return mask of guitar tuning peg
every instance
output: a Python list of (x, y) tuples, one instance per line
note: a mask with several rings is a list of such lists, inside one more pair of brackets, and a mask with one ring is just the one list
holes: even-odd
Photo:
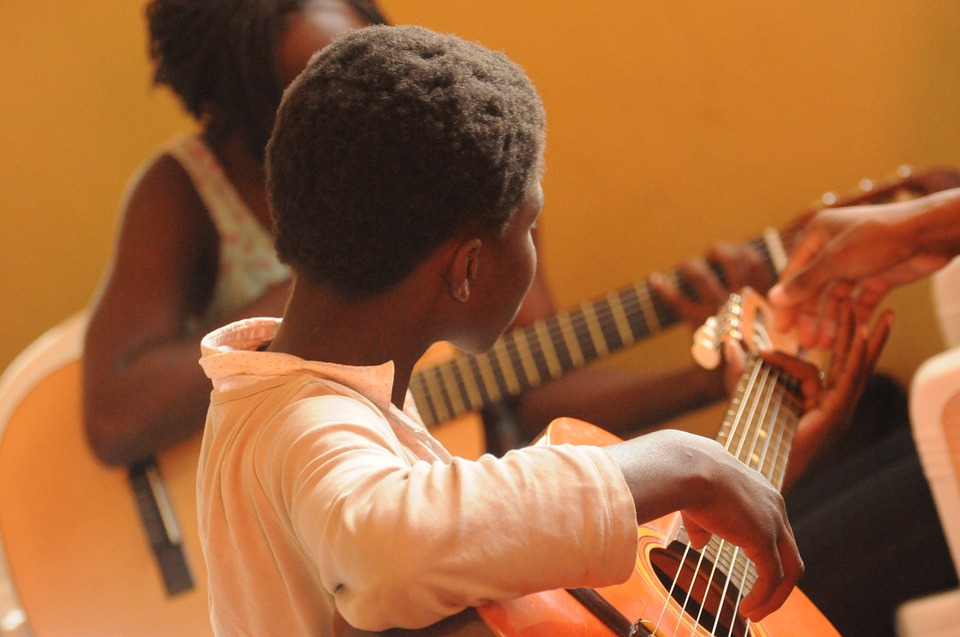
[(835, 192), (829, 191), (820, 196), (820, 200), (821, 204), (825, 206), (832, 206), (839, 201), (839, 196)]
[(696, 362), (705, 369), (716, 369), (721, 362), (720, 339), (718, 332), (718, 322), (716, 317), (710, 317), (701, 327), (696, 330), (691, 347), (691, 353)]

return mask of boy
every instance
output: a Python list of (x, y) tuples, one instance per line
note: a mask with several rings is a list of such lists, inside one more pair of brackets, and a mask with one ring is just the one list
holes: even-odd
[(536, 447), (473, 461), (452, 458), (424, 429), (406, 392), (413, 365), (432, 343), (444, 339), (472, 353), (488, 348), (512, 319), (535, 273), (536, 255), (531, 236), (543, 200), (540, 186), (545, 124), (539, 97), (522, 70), (503, 56), (474, 44), (416, 27), (369, 27), (341, 36), (314, 58), (284, 96), (268, 151), (268, 187), (280, 258), (294, 270), (294, 288), (282, 321), (257, 318), (229, 325), (204, 338), (202, 365), (214, 384), (201, 455), (198, 489), (201, 535), (210, 575), (211, 614), (217, 635), (332, 635), (345, 622), (364, 630), (425, 627), (468, 607), (544, 589), (613, 584), (627, 579), (636, 560), (636, 524), (679, 509), (696, 546), (716, 533), (745, 548), (761, 577), (740, 608), (755, 620), (781, 605), (803, 570), (778, 492), (711, 440), (679, 432), (659, 432), (611, 447)]

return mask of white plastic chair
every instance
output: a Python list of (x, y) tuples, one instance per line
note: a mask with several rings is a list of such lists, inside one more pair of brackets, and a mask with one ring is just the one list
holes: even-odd
[[(936, 507), (955, 569), (960, 575), (960, 257), (932, 277), (932, 291), (935, 310), (947, 349), (924, 362), (915, 373), (910, 390), (910, 414), (914, 440)], [(960, 589), (906, 603), (898, 612), (898, 631), (901, 637), (957, 637), (960, 633)]]
[[(7, 368), (0, 377), (0, 442), (11, 418), (26, 397), (37, 384), (65, 366), (76, 362), (81, 356), (84, 331), (87, 323), (87, 315), (85, 311), (76, 314), (46, 332), (23, 351)], [(11, 637), (28, 637), (33, 635), (27, 614), (20, 601), (13, 578), (8, 565), (7, 554), (0, 536), (0, 635)]]
[(915, 373), (910, 390), (910, 409), (914, 440), (935, 501), (956, 571), (960, 574), (960, 257), (932, 276), (931, 284), (934, 308), (947, 349), (924, 362)]

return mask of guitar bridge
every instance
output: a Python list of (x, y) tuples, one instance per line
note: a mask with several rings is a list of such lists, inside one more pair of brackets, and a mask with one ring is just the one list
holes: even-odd
[(182, 543), (183, 535), (168, 493), (154, 461), (148, 461), (130, 467), (128, 471), (130, 483), (149, 544), (156, 559), (167, 595), (171, 597), (195, 588), (195, 582)]

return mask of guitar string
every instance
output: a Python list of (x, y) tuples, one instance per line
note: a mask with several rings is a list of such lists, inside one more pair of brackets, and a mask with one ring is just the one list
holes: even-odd
[[(745, 464), (752, 466), (751, 460), (756, 455), (756, 469), (770, 481), (772, 477), (762, 469), (768, 458), (772, 436), (770, 431), (764, 431), (763, 423), (780, 423), (780, 409), (785, 395), (783, 391), (778, 391), (780, 380), (779, 373), (762, 363), (764, 377), (761, 389), (754, 398), (754, 402), (763, 402), (759, 414), (751, 411), (751, 419), (755, 419), (758, 425), (749, 428), (754, 433), (745, 457), (741, 457), (745, 435), (741, 435), (741, 440), (736, 455), (742, 459)], [(728, 635), (733, 633), (741, 602), (749, 580), (751, 561), (743, 554), (741, 561), (742, 569), (735, 599), (732, 604), (733, 612), (728, 630)], [(735, 577), (737, 561), (741, 558), (741, 547), (734, 547), (733, 554), (730, 559), (731, 571), (725, 583), (718, 607), (722, 610), (731, 582)], [(778, 434), (778, 444), (773, 445), (777, 459), (782, 457), (779, 444), (783, 437)], [(712, 634), (716, 633), (721, 614), (719, 609), (714, 620)], [(763, 450), (756, 454), (758, 439), (764, 437)], [(745, 619), (745, 629), (749, 631), (750, 621)], [(768, 473), (772, 474), (775, 469), (775, 464)], [(783, 428), (777, 427), (778, 432)]]
[[(779, 489), (782, 485), (787, 463), (789, 447), (792, 439), (799, 413), (799, 405), (791, 392), (797, 388), (796, 380), (776, 369), (772, 369), (772, 379), (769, 386), (769, 391), (777, 397), (772, 413), (772, 417), (765, 418), (765, 422), (777, 423), (775, 430), (777, 438), (774, 445), (765, 444), (765, 448), (773, 448), (773, 464), (768, 471), (761, 471), (770, 482)], [(749, 560), (744, 568), (739, 587), (741, 591), (745, 590), (749, 573)], [(742, 594), (736, 601), (734, 608), (734, 618), (739, 611), (739, 604), (742, 599)], [(746, 630), (749, 630), (750, 622), (746, 620)]]
[[(762, 474), (776, 486), (772, 478), (777, 469), (778, 463), (782, 465), (783, 453), (781, 444), (783, 440), (783, 433), (786, 428), (783, 424), (781, 408), (786, 394), (780, 389), (780, 372), (772, 369), (772, 376), (767, 385), (762, 422), (772, 423), (781, 425), (772, 428), (777, 438), (776, 443), (771, 445), (772, 439), (771, 431), (766, 432), (763, 449), (759, 457), (758, 468)], [(732, 635), (734, 623), (737, 616), (750, 573), (750, 560), (744, 556), (744, 564), (739, 584), (737, 588), (739, 592), (733, 605), (733, 614), (729, 634)], [(767, 472), (762, 469), (771, 449), (774, 449), (773, 456), (773, 464)], [(755, 439), (750, 454), (755, 452), (756, 437), (760, 435), (762, 429), (758, 426), (755, 430)], [(749, 632), (750, 621), (745, 619), (745, 627)], [(775, 398), (773, 409), (769, 408), (772, 398)], [(726, 597), (726, 586), (722, 598)], [(726, 581), (728, 585), (732, 577)]]
[[(771, 398), (774, 394), (774, 385), (769, 382), (769, 370), (764, 366), (764, 374), (763, 389), (755, 400), (762, 400), (763, 402), (758, 420), (758, 425), (751, 428), (753, 432), (753, 437), (746, 458), (750, 460), (756, 452), (757, 442), (763, 432), (762, 423), (767, 422)], [(735, 576), (737, 561), (740, 556), (741, 548), (736, 546), (730, 559), (731, 564), (730, 571), (726, 577), (717, 608), (711, 634), (716, 634), (723, 608), (729, 592), (731, 582)], [(745, 559), (742, 566), (743, 574), (736, 589), (736, 600), (732, 603), (733, 609), (728, 635), (732, 635), (736, 620), (737, 610), (742, 599), (748, 577), (750, 565), (749, 559)], [(769, 447), (770, 434), (764, 436), (764, 445), (759, 457), (758, 464), (761, 468)], [(745, 436), (741, 435), (741, 441), (736, 456), (740, 457)], [(748, 461), (744, 459), (744, 464), (751, 465)]]
[[(738, 390), (737, 395), (739, 402), (737, 406), (736, 415), (729, 424), (724, 423), (724, 429), (727, 429), (724, 445), (728, 445), (734, 429), (742, 416), (744, 408), (743, 396), (748, 394), (756, 379), (757, 370), (756, 365), (751, 371), (745, 387), (742, 392)], [(688, 540), (684, 554), (684, 558), (681, 562), (670, 588), (670, 594), (666, 599), (657, 622), (655, 632), (657, 632), (666, 614), (667, 609), (675, 591), (689, 551), (693, 549)], [(701, 552), (691, 579), (691, 584), (697, 579), (704, 556)], [(691, 585), (681, 607), (681, 611), (685, 613), (693, 586)], [(681, 623), (679, 618), (671, 637), (675, 637)], [(744, 379), (749, 374), (744, 373)]]
[[(776, 400), (771, 416), (764, 420), (775, 425), (776, 440), (766, 448), (773, 450), (771, 464), (768, 469), (761, 471), (778, 490), (782, 488), (784, 475), (788, 465), (789, 453), (801, 409), (796, 393), (799, 389), (799, 383), (795, 378), (773, 367), (770, 391), (775, 393)], [(745, 568), (740, 588), (744, 590), (747, 583), (746, 579), (750, 572)]]
[[(697, 627), (701, 626), (701, 620), (716, 573), (720, 565), (724, 561), (726, 549), (730, 544), (721, 538), (718, 544), (715, 557), (712, 563), (709, 576), (704, 586), (703, 598), (691, 631), (691, 637), (695, 635)], [(727, 573), (723, 590), (716, 608), (714, 624), (711, 630), (711, 635), (715, 635), (718, 622), (721, 615), (730, 579), (736, 566), (736, 561), (740, 548), (734, 546), (728, 569), (732, 572)], [(736, 458), (745, 464), (749, 464), (741, 458), (744, 442), (746, 438), (746, 432), (740, 432), (736, 452), (731, 452)], [(744, 399), (749, 399), (751, 403), (747, 418), (748, 422), (755, 421), (757, 402), (753, 395), (744, 395)], [(765, 382), (765, 370), (761, 370), (761, 387)], [(733, 436), (729, 438), (727, 448), (729, 452)]]
[[(749, 399), (751, 403), (744, 426), (740, 427), (741, 420), (732, 430), (743, 429), (738, 433), (739, 440), (736, 451), (733, 455), (747, 466), (751, 466), (750, 460), (755, 452), (758, 439), (762, 430), (762, 423), (766, 422), (770, 399), (773, 394), (773, 387), (770, 382), (770, 371), (768, 366), (762, 364), (758, 359), (754, 359), (754, 371), (760, 374), (759, 389), (744, 394), (744, 399)], [(749, 576), (751, 561), (743, 556), (741, 560), (741, 548), (734, 545), (729, 558), (729, 570), (718, 603), (711, 634), (715, 635), (729, 591), (731, 580), (735, 578), (738, 565), (742, 568), (742, 575), (739, 586), (735, 587), (736, 592), (735, 599), (732, 604), (734, 610), (728, 629), (728, 635), (732, 635), (736, 622), (737, 611), (744, 594), (746, 582)], [(724, 550), (733, 545), (721, 540), (716, 560), (718, 564), (724, 560)], [(744, 445), (751, 430), (753, 434), (749, 449), (744, 456)], [(728, 450), (733, 440), (733, 434), (728, 441)]]
[[(768, 366), (764, 366), (764, 378), (759, 383), (766, 389), (756, 392), (748, 391), (743, 394), (749, 397), (755, 394), (748, 421), (782, 423), (785, 411), (781, 409), (786, 393), (782, 391), (775, 391), (781, 384), (780, 373), (774, 370), (772, 378)], [(783, 463), (776, 464), (776, 460), (783, 457), (782, 443), (785, 427), (775, 427), (777, 441), (771, 445), (772, 437), (768, 431), (764, 437), (763, 449), (759, 455), (756, 468), (775, 485), (782, 480)], [(716, 633), (729, 586), (736, 573), (740, 549), (734, 546), (733, 555), (729, 560), (731, 572), (727, 575), (711, 631), (711, 636)], [(742, 458), (744, 442), (747, 436), (737, 431), (742, 421), (743, 407), (735, 416), (726, 441), (729, 449), (735, 439), (739, 439), (736, 456), (750, 466), (750, 462)], [(754, 434), (745, 458), (749, 459), (754, 456), (759, 439), (763, 432), (761, 427), (750, 427)], [(724, 543), (722, 542), (708, 580), (705, 591), (709, 590), (712, 585), (717, 566), (724, 558)], [(750, 561), (744, 557), (739, 591), (744, 591), (749, 575)], [(731, 634), (734, 629), (736, 616), (742, 596), (742, 592), (737, 595), (734, 605), (732, 621), (728, 629)], [(695, 634), (697, 627), (701, 627), (701, 620), (705, 605), (701, 605), (690, 634)], [(770, 448), (774, 449), (774, 463), (767, 472), (763, 472), (763, 465), (768, 461)], [(685, 563), (690, 547), (688, 543), (680, 565)], [(668, 599), (672, 597), (677, 582), (676, 577), (668, 595)], [(755, 412), (758, 400), (762, 402), (760, 413)], [(772, 409), (770, 405), (774, 395), (776, 400)], [(657, 625), (662, 624), (663, 612)], [(779, 469), (780, 477), (773, 476)], [(702, 565), (698, 562), (698, 572)]]

